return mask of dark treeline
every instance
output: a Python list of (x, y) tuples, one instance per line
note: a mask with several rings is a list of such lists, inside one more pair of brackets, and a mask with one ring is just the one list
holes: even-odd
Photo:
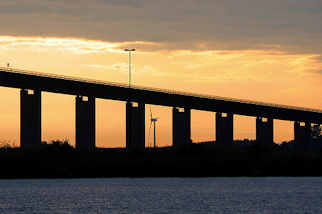
[(130, 153), (123, 149), (99, 149), (90, 153), (84, 153), (76, 151), (74, 147), (70, 146), (67, 141), (54, 141), (50, 144), (44, 144), (43, 147), (36, 152), (23, 152), (18, 148), (12, 148), (9, 146), (5, 146), (0, 149), (0, 161), (1, 165), (0, 178), (69, 178), (92, 177), (190, 177), (217, 176), (322, 176), (322, 138), (313, 139), (309, 147), (295, 148), (293, 141), (279, 145), (275, 144), (269, 147), (256, 144), (256, 141), (245, 140), (243, 141), (235, 141), (233, 145), (229, 146), (216, 145), (215, 142), (206, 142), (195, 144), (180, 150), (176, 150), (170, 147), (151, 149), (147, 149), (142, 153)]

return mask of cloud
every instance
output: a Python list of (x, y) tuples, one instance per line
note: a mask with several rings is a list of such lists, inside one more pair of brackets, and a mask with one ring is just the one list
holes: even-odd
[(118, 63), (110, 65), (95, 64), (91, 64), (87, 65), (88, 67), (96, 69), (114, 71), (122, 72), (126, 72), (127, 74), (128, 70), (128, 64), (126, 63)]
[[(322, 75), (322, 65), (321, 67), (313, 69), (307, 70), (309, 72), (313, 74)], [(320, 80), (322, 80), (321, 77), (320, 78), (319, 76)]]
[(312, 58), (313, 60), (319, 63), (322, 63), (322, 55), (318, 56), (316, 56)]
[(60, 51), (70, 51), (77, 54), (89, 54), (98, 53), (119, 52), (123, 52), (123, 49), (129, 47), (133, 46), (141, 48), (142, 51), (150, 49), (158, 45), (151, 42), (138, 41), (117, 43), (107, 42), (103, 41), (89, 40), (74, 38), (67, 38), (45, 37), (26, 37), (4, 36), (0, 36), (0, 50), (8, 50), (21, 48), (39, 52), (43, 51), (46, 52), (50, 49), (54, 49)]
[[(233, 79), (248, 78), (255, 74), (259, 75), (265, 79), (270, 79), (273, 74), (267, 73), (259, 73), (264, 68), (294, 75), (296, 70), (296, 75), (307, 75), (318, 74), (322, 67), (321, 54), (292, 54), (286, 53), (280, 50), (267, 49), (255, 50), (227, 50), (223, 51), (203, 50), (181, 50), (172, 47), (167, 43), (160, 43), (139, 41), (114, 43), (101, 41), (72, 38), (38, 37), (18, 37), (0, 36), (0, 50), (7, 51), (26, 51), (30, 53), (39, 52), (57, 54), (66, 56), (85, 55), (94, 61), (88, 62), (82, 62), (88, 67), (97, 70), (115, 71), (124, 73), (128, 73), (128, 64), (125, 62), (117, 62), (120, 56), (125, 54), (124, 47), (138, 47), (137, 58), (140, 62), (140, 66), (135, 63), (132, 68), (139, 75), (145, 74), (160, 77), (173, 77), (179, 75), (184, 78), (201, 82), (205, 82), (213, 81), (224, 76), (230, 80)], [(98, 61), (106, 57), (113, 58), (113, 60), (108, 62), (104, 61)], [(177, 71), (175, 72), (168, 72), (167, 64)], [(161, 51), (163, 47), (168, 47), (166, 55)], [(157, 52), (150, 52), (159, 50)], [(151, 65), (154, 63), (158, 65)]]
[(58, 50), (67, 51), (71, 51), (78, 54), (100, 53), (103, 52), (112, 52), (117, 51), (118, 44), (105, 42), (95, 41), (88, 41), (79, 39), (57, 38), (48, 38), (26, 37), (20, 37), (0, 36), (0, 49), (4, 49), (6, 50), (22, 48), (27, 49), (34, 51), (41, 52), (47, 52), (49, 48)]
[(170, 0), (157, 1), (145, 0), (95, 0), (91, 1), (35, 0), (24, 1), (12, 0), (2, 0), (0, 4), (0, 35), (31, 36), (72, 37), (113, 42), (143, 41), (162, 44), (158, 46), (145, 46), (144, 48), (151, 49), (216, 50), (275, 49), (298, 53), (322, 53), (322, 28), (319, 21), (322, 17), (322, 2), (318, 0), (273, 0), (269, 1), (247, 0), (240, 1), (232, 0), (205, 0), (201, 1), (191, 0), (174, 1)]
[(105, 4), (114, 6), (117, 5), (117, 6), (130, 7), (138, 8), (143, 6), (144, 1), (138, 0), (102, 0), (100, 1), (105, 3)]

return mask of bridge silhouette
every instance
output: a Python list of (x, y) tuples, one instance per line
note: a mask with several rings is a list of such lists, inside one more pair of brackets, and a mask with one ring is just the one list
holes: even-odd
[(233, 144), (233, 121), (234, 115), (242, 115), (256, 117), (256, 139), (259, 144), (269, 145), (273, 143), (273, 119), (294, 121), (294, 139), (297, 145), (309, 144), (312, 124), (322, 124), (322, 114), (321, 110), (282, 105), (221, 97), (197, 94), (161, 89), (136, 86), (129, 86), (124, 84), (63, 76), (9, 68), (0, 68), (0, 86), (22, 89), (20, 95), (20, 140), (22, 149), (30, 149), (35, 148), (41, 144), (41, 91), (73, 95), (75, 96), (76, 119), (76, 148), (85, 151), (91, 151), (95, 149), (95, 98), (118, 100), (126, 102), (126, 148), (131, 151), (143, 151), (145, 147), (145, 104), (149, 104), (173, 107), (172, 113), (173, 147), (182, 148), (191, 143), (191, 109), (216, 112), (216, 142), (225, 145)]

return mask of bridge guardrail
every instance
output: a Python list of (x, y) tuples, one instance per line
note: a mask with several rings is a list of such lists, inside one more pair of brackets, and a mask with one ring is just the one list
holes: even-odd
[[(310, 111), (311, 112), (322, 113), (322, 110), (300, 107), (291, 106), (279, 104), (267, 103), (258, 101), (254, 101), (242, 99), (229, 98), (225, 97), (211, 95), (207, 95), (194, 93), (185, 92), (173, 90), (156, 88), (152, 87), (146, 87), (135, 85), (131, 85), (131, 89), (146, 90), (146, 91), (157, 92), (180, 95), (189, 96), (200, 98), (212, 99), (225, 101), (236, 102), (240, 103), (258, 105), (278, 108), (282, 108), (294, 110)], [(119, 87), (128, 88), (130, 87), (126, 84), (119, 83), (107, 81), (103, 81), (84, 78), (78, 78), (64, 75), (60, 75), (48, 73), (38, 72), (19, 69), (8, 68), (4, 67), (0, 67), (0, 71), (10, 72), (14, 73), (30, 75), (35, 75), (35, 76), (52, 78), (68, 80), (82, 82), (98, 84), (115, 86)]]

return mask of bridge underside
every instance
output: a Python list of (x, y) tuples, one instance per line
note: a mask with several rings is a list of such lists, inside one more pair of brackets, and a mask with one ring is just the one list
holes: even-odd
[[(22, 89), (21, 92), (21, 149), (28, 150), (38, 148), (41, 144), (41, 91), (30, 91)], [(91, 97), (85, 98), (81, 96), (76, 96), (75, 100), (76, 114), (76, 150), (89, 152), (95, 150), (95, 98)], [(142, 152), (145, 148), (145, 103), (140, 103), (126, 102), (126, 147), (128, 151), (135, 152)], [(179, 149), (184, 148), (192, 142), (191, 137), (191, 110), (174, 107), (172, 111), (172, 125), (173, 147)], [(229, 113), (224, 113), (216, 112), (216, 140), (217, 144), (226, 146), (233, 144), (233, 133), (234, 125), (233, 114)], [(256, 139), (259, 144), (266, 145), (273, 145), (273, 119), (268, 118), (256, 117)], [(311, 128), (312, 124), (308, 122), (305, 123), (296, 121), (294, 124), (294, 139), (296, 148), (301, 149), (309, 148), (311, 136)]]
[[(217, 142), (223, 144), (231, 144), (233, 141), (233, 115), (237, 114), (256, 117), (256, 140), (262, 144), (271, 144), (273, 141), (273, 119), (295, 121), (294, 130), (296, 144), (301, 146), (309, 141), (311, 124), (322, 124), (322, 111), (283, 106), (245, 101), (216, 97), (212, 97), (152, 89), (141, 88), (137, 87), (133, 88), (129, 88), (125, 86), (103, 82), (87, 81), (41, 74), (34, 74), (21, 71), (13, 71), (0, 68), (0, 86), (19, 88), (23, 89), (21, 92), (21, 148), (27, 148), (41, 144), (41, 91), (76, 95), (76, 147), (81, 150), (88, 151), (92, 151), (95, 147), (95, 98), (109, 99), (126, 101), (126, 147), (131, 151), (143, 151), (145, 147), (145, 104), (149, 104), (167, 106), (173, 107), (173, 147), (183, 147), (191, 142), (191, 109), (217, 112), (216, 117), (216, 134)], [(300, 126), (300, 122), (305, 122), (305, 127)], [(26, 89), (34, 91), (30, 95)], [(83, 97), (88, 97), (88, 100), (83, 100)], [(219, 112), (226, 112), (226, 116)], [(266, 122), (261, 118), (268, 118)], [(184, 109), (184, 111), (179, 111), (179, 108)], [(129, 95), (131, 95), (131, 99), (129, 103)], [(137, 107), (132, 103), (138, 103)]]
[(0, 86), (29, 89), (39, 91), (43, 91), (81, 96), (127, 101), (130, 93), (132, 102), (174, 107), (207, 111), (216, 112), (224, 112), (239, 115), (270, 118), (274, 119), (283, 120), (307, 122), (318, 124), (322, 124), (322, 111), (270, 104), (211, 96), (207, 96), (170, 91), (137, 87), (129, 88), (127, 86), (113, 83), (92, 81), (62, 77), (51, 75), (33, 73), (29, 73), (22, 71), (8, 70), (0, 68)]

